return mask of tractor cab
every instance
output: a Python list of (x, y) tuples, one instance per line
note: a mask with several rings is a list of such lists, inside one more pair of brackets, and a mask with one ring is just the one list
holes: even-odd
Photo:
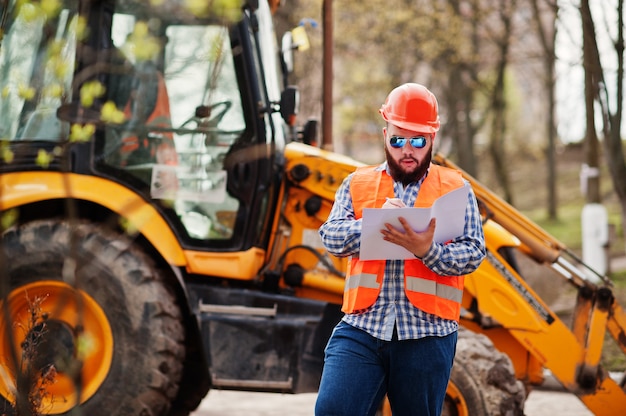
[[(285, 119), (295, 112), (295, 91), (284, 94), (270, 8), (266, 2), (210, 2), (122, 0), (66, 0), (47, 10), (43, 4), (10, 0), (2, 11), (5, 32), (0, 55), (0, 87), (2, 91), (0, 137), (12, 145), (36, 142), (43, 153), (53, 156), (61, 146), (76, 146), (72, 159), (58, 169), (105, 177), (119, 182), (152, 200), (180, 235), (181, 243), (188, 248), (231, 251), (244, 250), (267, 240), (268, 208), (274, 199), (280, 152), (288, 140)], [(5, 169), (32, 169), (41, 153), (37, 153), (25, 165), (16, 160)]]

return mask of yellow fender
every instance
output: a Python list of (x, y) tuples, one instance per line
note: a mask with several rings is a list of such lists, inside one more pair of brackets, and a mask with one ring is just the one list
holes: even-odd
[(0, 186), (2, 186), (1, 203), (1, 210), (17, 208), (23, 205), (53, 199), (71, 198), (88, 201), (101, 205), (118, 214), (127, 221), (126, 228), (129, 232), (138, 232), (145, 236), (150, 243), (158, 250), (168, 263), (172, 265), (183, 266), (186, 262), (183, 251), (170, 227), (153, 206), (148, 203), (139, 195), (125, 187), (107, 179), (70, 173), (50, 172), (18, 172), (6, 174), (0, 177)]

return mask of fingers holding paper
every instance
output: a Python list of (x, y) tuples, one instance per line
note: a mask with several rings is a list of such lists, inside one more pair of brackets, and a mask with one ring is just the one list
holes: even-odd
[(420, 258), (424, 257), (428, 252), (432, 244), (435, 231), (436, 221), (435, 217), (431, 219), (427, 228), (421, 232), (414, 231), (404, 217), (399, 217), (398, 219), (402, 227), (403, 228), (396, 228), (389, 223), (385, 223), (385, 227), (380, 231), (383, 235), (383, 239), (390, 242), (401, 246)]

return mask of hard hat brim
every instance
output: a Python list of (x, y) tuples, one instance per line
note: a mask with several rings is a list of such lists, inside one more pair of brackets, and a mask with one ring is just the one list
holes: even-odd
[(425, 124), (407, 121), (395, 120), (390, 120), (387, 116), (384, 111), (381, 110), (380, 113), (385, 121), (398, 127), (407, 130), (413, 131), (419, 133), (435, 133), (439, 130), (440, 124), (438, 120), (430, 124)]

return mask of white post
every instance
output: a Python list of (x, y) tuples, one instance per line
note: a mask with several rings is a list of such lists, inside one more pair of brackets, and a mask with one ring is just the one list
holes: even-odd
[[(581, 217), (582, 225), (582, 253), (583, 261), (594, 270), (601, 275), (606, 275), (608, 268), (608, 256), (606, 248), (608, 244), (609, 237), (608, 216), (606, 209), (602, 204), (596, 203), (588, 203), (583, 208)], [(590, 274), (592, 280), (596, 282), (600, 280), (597, 276)]]

